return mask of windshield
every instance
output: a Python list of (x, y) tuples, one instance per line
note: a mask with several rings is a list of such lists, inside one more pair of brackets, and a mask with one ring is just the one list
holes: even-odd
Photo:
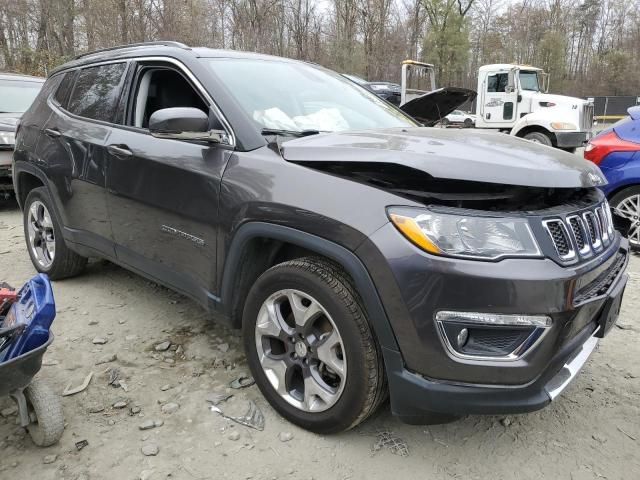
[(520, 82), (522, 90), (536, 91), (540, 91), (539, 85), (538, 72), (534, 71), (520, 71)]
[(225, 59), (207, 59), (211, 69), (227, 87), (241, 107), (255, 122), (258, 128), (286, 130), (292, 132), (316, 130), (322, 132), (342, 131), (346, 130), (418, 126), (411, 119), (391, 105), (340, 75), (316, 66), (302, 63), (254, 59)]
[(42, 87), (42, 83), (38, 82), (14, 80), (0, 80), (0, 113), (22, 113), (26, 111), (38, 94)]

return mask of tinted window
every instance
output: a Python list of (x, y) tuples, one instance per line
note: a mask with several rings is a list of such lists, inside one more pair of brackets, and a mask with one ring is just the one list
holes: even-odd
[(62, 79), (54, 95), (54, 99), (57, 103), (61, 105), (65, 105), (70, 93), (73, 86), (73, 82), (75, 71), (73, 72), (68, 72), (62, 75), (61, 74)]
[(113, 117), (117, 107), (122, 82), (126, 68), (126, 63), (116, 63), (82, 69), (77, 76), (74, 88), (69, 101), (68, 110), (74, 114), (88, 118), (105, 121), (111, 121)]
[(0, 80), (0, 113), (22, 113), (26, 111), (41, 90), (43, 83), (39, 81), (27, 81), (17, 79), (13, 80)]
[(501, 73), (499, 74), (491, 75), (488, 77), (487, 88), (487, 92), (504, 92), (508, 82), (508, 73)]

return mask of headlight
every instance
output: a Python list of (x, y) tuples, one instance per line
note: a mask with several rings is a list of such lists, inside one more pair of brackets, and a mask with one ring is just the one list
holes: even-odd
[(558, 130), (575, 130), (578, 128), (574, 124), (566, 122), (553, 122), (550, 124), (553, 129)]
[(520, 257), (520, 256), (539, 257), (541, 253), (527, 220), (523, 218), (512, 218), (460, 215), (448, 213), (440, 213), (425, 209), (403, 208), (393, 207), (388, 210), (391, 221), (404, 236), (423, 250), (433, 254), (491, 260), (507, 256)]
[(13, 146), (15, 143), (15, 132), (11, 131), (0, 131), (0, 145), (9, 145)]

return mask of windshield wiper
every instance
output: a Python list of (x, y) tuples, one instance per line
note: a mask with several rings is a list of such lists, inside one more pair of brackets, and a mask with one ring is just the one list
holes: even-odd
[(319, 130), (307, 129), (308, 130), (295, 131), (280, 129), (264, 128), (261, 130), (261, 134), (266, 135), (284, 135), (291, 136), (302, 137), (319, 134), (320, 132)]

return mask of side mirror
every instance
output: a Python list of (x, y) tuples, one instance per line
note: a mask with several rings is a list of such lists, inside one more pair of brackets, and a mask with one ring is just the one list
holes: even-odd
[(207, 114), (200, 109), (189, 107), (174, 107), (157, 110), (153, 113), (149, 120), (149, 131), (155, 137), (169, 139), (207, 141), (217, 143), (226, 143), (227, 133), (222, 130), (210, 130), (209, 125), (209, 118)]
[(515, 72), (512, 68), (508, 73), (508, 81), (505, 90), (506, 93), (511, 93), (515, 91)]

